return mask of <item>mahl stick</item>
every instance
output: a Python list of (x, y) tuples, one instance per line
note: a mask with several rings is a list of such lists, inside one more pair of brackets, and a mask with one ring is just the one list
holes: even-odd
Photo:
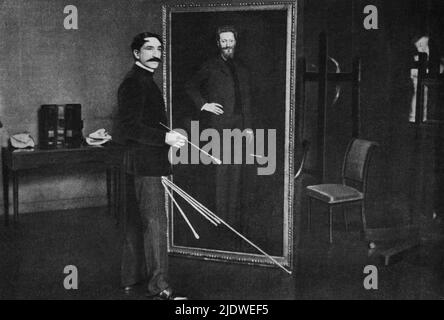
[[(221, 165), (222, 163), (223, 162), (219, 159), (211, 155), (194, 144), (187, 139), (186, 141), (192, 146), (212, 159), (217, 163), (215, 164)], [(172, 132), (178, 133), (178, 132), (171, 129), (163, 123), (159, 122), (163, 127), (171, 131)]]
[(176, 185), (171, 181), (166, 178), (162, 178), (164, 182), (180, 195), (187, 201), (197, 210), (206, 218), (216, 226), (221, 223), (220, 219), (212, 212), (207, 208), (179, 187)]
[(259, 247), (251, 241), (237, 231), (227, 223), (221, 219), (220, 219), (222, 224), (224, 225), (237, 235), (247, 242), (248, 243), (255, 248), (265, 256), (287, 273), (291, 275), (292, 273), (290, 270), (286, 269), (283, 265), (276, 261), (273, 257), (269, 255)]
[(175, 205), (176, 205), (182, 216), (186, 222), (193, 233), (194, 237), (197, 239), (199, 239), (200, 238), (198, 234), (195, 230), (186, 216), (181, 208), (176, 201), (173, 196), (168, 189), (168, 188), (164, 182), (162, 182), (163, 185), (166, 191)]
[(166, 184), (177, 193), (195, 209), (205, 218), (214, 225), (217, 226), (221, 223), (218, 219), (210, 215), (212, 214), (214, 215), (211, 211), (204, 206), (191, 196), (181, 189), (176, 185), (172, 182), (166, 178), (162, 178), (164, 183)]
[(215, 226), (217, 227), (219, 224), (214, 219), (213, 221), (214, 218), (208, 215), (203, 211), (202, 207), (199, 206), (199, 204), (193, 201), (194, 199), (187, 196), (180, 191), (173, 188), (172, 189), (178, 194), (187, 202), (197, 211), (206, 219)]
[[(220, 223), (224, 225), (230, 230), (240, 237), (245, 241), (256, 249), (275, 264), (278, 266), (288, 274), (292, 274), (292, 272), (286, 268), (263, 250), (258, 246), (251, 241), (236, 230), (222, 219), (215, 214), (211, 212), (211, 211), (207, 209), (211, 215), (213, 217), (218, 219), (216, 220), (220, 221)], [(167, 179), (169, 183), (174, 184), (166, 178), (162, 178), (166, 181)], [(177, 188), (181, 190), (177, 185), (175, 185)]]
[(202, 204), (195, 199), (190, 195), (178, 186), (176, 185), (171, 181), (165, 178), (164, 178), (167, 183), (171, 186), (172, 186), (176, 189), (182, 193), (188, 198), (192, 199), (196, 204), (198, 206), (205, 212), (206, 212), (206, 215), (210, 216), (213, 220), (217, 222), (217, 224), (220, 224), (221, 222), (218, 216), (217, 216), (211, 211)]

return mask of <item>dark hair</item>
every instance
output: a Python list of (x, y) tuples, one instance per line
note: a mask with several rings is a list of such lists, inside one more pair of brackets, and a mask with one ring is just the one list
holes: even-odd
[(413, 36), (411, 42), (414, 46), (418, 40), (419, 41), (421, 38), (425, 37), (428, 37), (430, 42), (431, 37), (429, 33), (418, 33), (414, 35)]
[(131, 52), (133, 52), (135, 50), (140, 50), (140, 49), (144, 44), (146, 42), (145, 38), (152, 37), (158, 39), (161, 44), (163, 44), (162, 37), (159, 35), (154, 33), (148, 32), (144, 32), (135, 36), (131, 44)]
[(230, 25), (219, 26), (216, 32), (216, 39), (218, 42), (220, 38), (220, 34), (225, 32), (229, 32), (233, 33), (236, 41), (238, 40), (238, 33), (234, 26)]

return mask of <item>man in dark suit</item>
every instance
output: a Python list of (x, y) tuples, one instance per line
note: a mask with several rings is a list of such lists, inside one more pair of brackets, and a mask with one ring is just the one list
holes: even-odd
[(122, 283), (126, 292), (131, 292), (134, 286), (147, 279), (147, 294), (151, 296), (169, 300), (178, 298), (169, 285), (167, 277), (168, 264), (167, 241), (167, 218), (165, 208), (165, 195), (161, 180), (161, 176), (171, 175), (171, 166), (168, 159), (168, 153), (171, 146), (181, 148), (185, 143), (187, 138), (175, 132), (167, 132), (159, 123), (168, 123), (162, 93), (152, 78), (161, 61), (162, 43), (160, 36), (152, 33), (145, 32), (136, 36), (132, 42), (131, 49), (136, 63), (126, 76), (118, 90), (118, 113), (116, 119), (116, 140), (129, 148), (126, 155), (127, 175), (127, 208), (124, 219), (124, 234), (123, 253), (121, 269)]
[[(239, 129), (245, 132), (249, 143), (253, 141), (253, 135), (250, 110), (251, 101), (249, 72), (242, 62), (235, 58), (235, 53), (238, 36), (236, 29), (232, 26), (222, 26), (217, 29), (217, 45), (219, 49), (219, 55), (203, 64), (197, 72), (185, 85), (185, 89), (198, 111), (201, 128), (212, 128), (218, 130), (222, 138), (222, 129)], [(228, 164), (223, 160), (224, 164), (215, 166), (212, 172), (215, 186), (215, 203), (216, 213), (226, 219), (236, 227), (241, 229), (241, 219), (240, 215), (242, 194), (242, 165), (234, 165), (232, 160)], [(225, 146), (220, 152), (222, 161), (223, 152), (230, 148), (232, 155), (243, 150), (233, 150), (233, 146)]]

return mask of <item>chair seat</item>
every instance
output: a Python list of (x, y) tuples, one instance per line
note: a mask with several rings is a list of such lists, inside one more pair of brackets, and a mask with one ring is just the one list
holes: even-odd
[(307, 186), (307, 195), (311, 197), (326, 203), (331, 204), (341, 203), (345, 202), (358, 201), (363, 199), (363, 194), (354, 188), (345, 185), (339, 184), (323, 184), (319, 185)]

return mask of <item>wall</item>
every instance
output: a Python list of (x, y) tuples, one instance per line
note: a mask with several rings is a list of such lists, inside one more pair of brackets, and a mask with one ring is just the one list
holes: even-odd
[[(0, 3), (0, 108), (0, 119), (11, 134), (28, 131), (37, 139), (37, 110), (41, 104), (62, 103), (81, 103), (86, 135), (99, 128), (111, 129), (113, 112), (116, 107), (116, 94), (118, 86), (133, 62), (129, 47), (132, 37), (143, 30), (150, 30), (158, 33), (162, 32), (161, 4), (166, 1), (129, 0), (76, 0), (68, 2), (64, 0), (5, 0)], [(20, 193), (20, 212), (37, 211), (104, 205), (106, 200), (104, 173), (96, 173), (91, 170), (70, 168), (62, 168), (54, 171), (28, 172), (21, 176)], [(64, 15), (63, 10), (68, 3), (78, 7), (79, 21), (79, 30), (65, 30), (63, 26)], [(161, 73), (158, 71), (156, 80), (161, 83)]]
[[(161, 18), (161, 1), (123, 0), (78, 0), (67, 2), (63, 0), (3, 0), (0, 4), (0, 118), (11, 134), (27, 130), (37, 137), (37, 109), (43, 103), (82, 103), (85, 135), (101, 127), (111, 129), (112, 115), (116, 105), (116, 91), (122, 78), (133, 62), (128, 47), (133, 36), (143, 30), (162, 31)], [(409, 78), (406, 73), (408, 60), (407, 53), (411, 52), (410, 38), (412, 34), (424, 29), (429, 12), (420, 0), (403, 1), (399, 0), (305, 0), (299, 2), (303, 12), (298, 21), (300, 31), (303, 35), (297, 45), (304, 48), (298, 51), (298, 56), (306, 56), (309, 70), (316, 70), (318, 35), (323, 29), (329, 32), (329, 54), (339, 62), (343, 71), (350, 71), (352, 56), (361, 56), (363, 65), (362, 92), (362, 137), (380, 142), (381, 147), (376, 163), (377, 170), (372, 171), (373, 225), (384, 224), (387, 216), (385, 204), (393, 202), (393, 196), (404, 198), (409, 196), (404, 186), (414, 183), (411, 176), (412, 169), (407, 160), (415, 150), (409, 149), (409, 129), (405, 121), (408, 111)], [(21, 212), (105, 204), (105, 186), (103, 173), (68, 168), (50, 176), (45, 172), (31, 172), (22, 177), (20, 196)], [(344, 85), (340, 100), (328, 111), (328, 167), (327, 178), (332, 181), (339, 178), (342, 157), (351, 134), (350, 111), (350, 88)], [(307, 107), (305, 135), (315, 146), (316, 118), (316, 86), (307, 87)], [(379, 8), (379, 30), (369, 31), (362, 28), (363, 8), (370, 3)], [(76, 5), (79, 10), (79, 30), (64, 30), (63, 25), (63, 7), (68, 4)], [(317, 155), (312, 151), (308, 161), (313, 163)], [(440, 1), (429, 0), (437, 7)], [(159, 72), (156, 81), (162, 81)]]
[[(116, 103), (116, 94), (119, 83), (132, 64), (132, 58), (129, 47), (133, 36), (142, 31), (149, 30), (162, 33), (161, 9), (159, 1), (96, 0), (92, 1), (80, 0), (67, 1), (63, 0), (6, 0), (0, 2), (0, 119), (11, 134), (28, 131), (37, 139), (37, 110), (41, 104), (61, 103), (81, 103), (86, 135), (100, 128), (111, 130), (112, 116)], [(20, 212), (102, 205), (106, 200), (104, 174), (83, 170), (67, 168), (49, 176), (47, 172), (30, 172), (21, 177), (20, 198)], [(64, 15), (63, 10), (68, 3), (78, 7), (79, 19), (79, 30), (65, 30), (63, 26)]]

